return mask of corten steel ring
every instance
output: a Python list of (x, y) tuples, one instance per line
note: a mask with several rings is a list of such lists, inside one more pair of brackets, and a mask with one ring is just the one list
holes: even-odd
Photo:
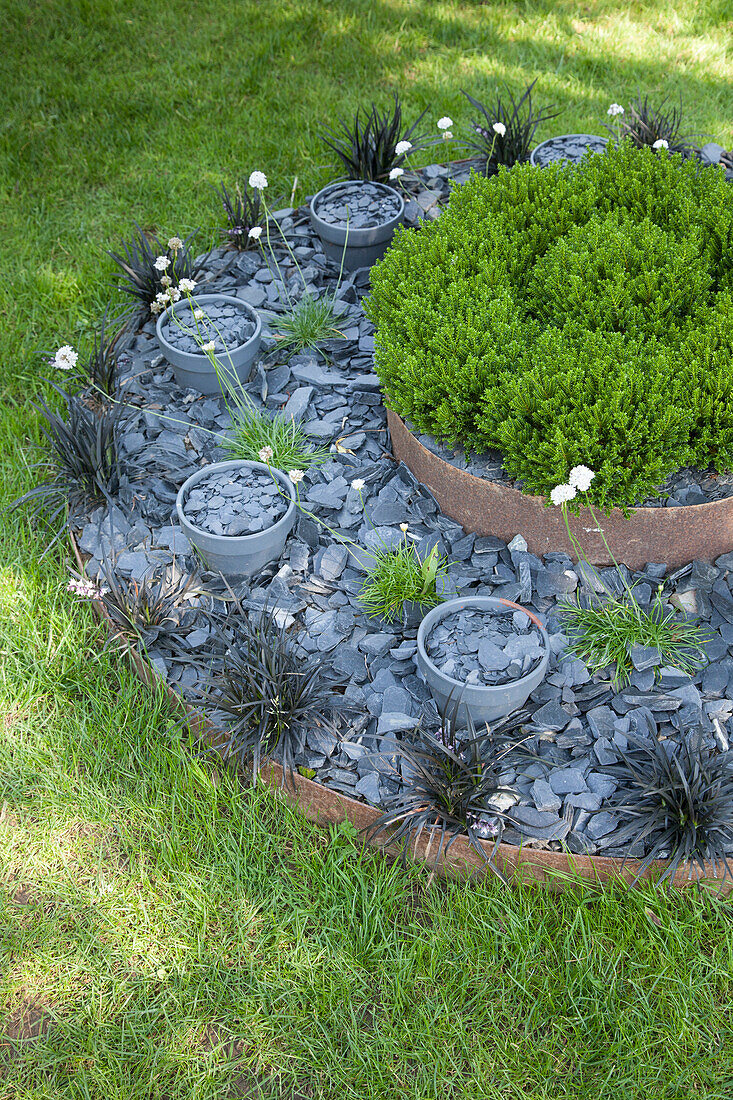
[[(577, 555), (569, 539), (561, 508), (546, 506), (545, 498), (526, 494), (503, 483), (480, 478), (453, 466), (424, 447), (394, 411), (387, 410), (394, 457), (403, 462), (435, 498), (444, 514), (459, 523), (470, 533), (495, 536), (508, 543), (518, 533), (524, 537), (530, 551), (540, 556), (551, 551), (564, 551), (576, 560)], [(616, 559), (633, 569), (641, 568), (647, 562), (664, 562), (673, 569), (695, 560), (711, 561), (733, 549), (733, 501), (732, 497), (710, 503), (672, 508), (636, 508), (627, 519), (620, 510), (614, 508), (609, 516), (598, 515), (607, 541)], [(571, 528), (588, 560), (595, 565), (610, 565), (611, 560), (592, 515), (587, 509), (581, 509), (579, 516), (569, 516)]]

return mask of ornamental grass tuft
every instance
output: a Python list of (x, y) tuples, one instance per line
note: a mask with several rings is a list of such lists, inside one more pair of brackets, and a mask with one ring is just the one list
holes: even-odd
[(240, 616), (233, 639), (217, 628), (224, 655), (222, 667), (205, 691), (204, 700), (217, 719), (225, 725), (225, 739), (221, 747), (225, 758), (251, 765), (255, 782), (263, 756), (273, 757), (283, 765), (283, 780), (294, 771), (294, 758), (308, 731), (317, 728), (335, 731), (335, 713), (343, 708), (343, 701), (337, 691), (340, 683), (319, 655), (307, 656), (284, 625), (279, 625), (274, 611), (266, 607), (254, 617)]
[(480, 117), (471, 120), (471, 139), (463, 142), (480, 159), (484, 175), (489, 176), (497, 174), (500, 164), (509, 167), (528, 161), (537, 129), (543, 123), (556, 117), (560, 112), (551, 107), (536, 109), (532, 101), (532, 93), (536, 82), (535, 78), (517, 101), (507, 88), (503, 97), (498, 93), (493, 104), (487, 105), (464, 91), (464, 95)]
[(438, 583), (447, 571), (447, 561), (434, 547), (426, 557), (421, 558), (414, 544), (405, 540), (396, 550), (379, 547), (369, 552), (372, 563), (360, 590), (359, 599), (369, 615), (391, 621), (400, 613), (405, 602), (417, 603), (424, 608), (434, 607), (443, 600), (438, 591)]
[(245, 183), (242, 187), (237, 183), (233, 196), (229, 193), (222, 181), (219, 188), (214, 190), (222, 206), (228, 224), (220, 232), (225, 241), (234, 249), (241, 251), (256, 247), (260, 235), (256, 231), (261, 228), (264, 210), (261, 191), (252, 187), (251, 191)]
[(154, 233), (147, 233), (134, 222), (136, 233), (127, 241), (123, 241), (119, 251), (109, 250), (108, 254), (118, 267), (120, 275), (117, 287), (125, 295), (132, 298), (131, 314), (140, 313), (145, 320), (149, 312), (159, 312), (162, 307), (162, 299), (176, 300), (176, 289), (182, 278), (193, 282), (205, 265), (208, 255), (196, 260), (191, 251), (191, 243), (197, 235), (196, 231), (184, 239), (172, 236), (165, 245)]
[(329, 458), (329, 450), (325, 447), (314, 447), (308, 440), (303, 431), (293, 418), (287, 418), (280, 414), (271, 415), (264, 410), (258, 409), (231, 388), (227, 396), (232, 422), (232, 434), (221, 439), (221, 447), (230, 457), (258, 462), (262, 461), (262, 452), (267, 449), (269, 454), (268, 463), (276, 469), (286, 472), (294, 469), (301, 471), (320, 465)]
[(659, 881), (672, 880), (679, 868), (687, 868), (688, 877), (704, 875), (706, 861), (723, 880), (733, 877), (730, 860), (733, 849), (733, 766), (728, 753), (719, 753), (705, 744), (705, 734), (701, 728), (681, 732), (678, 737), (659, 740), (656, 726), (648, 714), (645, 735), (628, 734), (628, 748), (616, 749), (618, 761), (598, 769), (618, 781), (617, 791), (606, 801), (606, 808), (623, 820), (613, 838), (617, 846), (645, 846), (646, 850), (638, 872), (639, 878), (654, 859), (666, 859), (668, 863)]
[(277, 319), (275, 337), (278, 343), (278, 347), (284, 349), (291, 356), (307, 348), (317, 349), (332, 339), (343, 339), (343, 333), (338, 327), (338, 318), (335, 295), (327, 293), (317, 298), (307, 290), (296, 303)]
[(605, 126), (618, 141), (630, 140), (637, 148), (668, 149), (670, 153), (678, 153), (685, 157), (695, 157), (699, 152), (698, 147), (692, 143), (690, 137), (682, 134), (683, 114), (682, 107), (672, 107), (667, 105), (667, 99), (663, 99), (656, 108), (651, 104), (647, 95), (642, 99), (640, 93), (627, 110), (614, 103), (608, 113), (615, 119), (615, 124)]
[(391, 748), (394, 772), (401, 788), (385, 803), (385, 811), (368, 829), (369, 838), (373, 838), (386, 831), (392, 841), (402, 844), (402, 859), (404, 864), (409, 849), (426, 833), (430, 844), (437, 838), (434, 854), (436, 863), (446, 854), (459, 836), (464, 835), (482, 860), (501, 878), (500, 872), (480, 841), (490, 837), (498, 846), (507, 817), (496, 800), (511, 792), (501, 782), (508, 769), (508, 757), (515, 745), (510, 736), (529, 715), (522, 710), (477, 734), (469, 714), (467, 729), (458, 730), (457, 705), (449, 706), (441, 716), (441, 726), (436, 734), (420, 730), (416, 742), (399, 741)]
[(633, 667), (630, 652), (636, 645), (658, 649), (661, 665), (672, 666), (692, 676), (706, 661), (704, 645), (707, 635), (705, 630), (676, 616), (672, 608), (665, 611), (661, 591), (657, 592), (649, 609), (643, 609), (634, 601), (632, 588), (626, 597), (593, 598), (588, 606), (570, 602), (562, 605), (564, 632), (568, 638), (570, 652), (585, 662), (592, 674), (613, 666), (615, 670), (612, 679), (614, 687), (628, 683)]
[(387, 183), (395, 177), (389, 174), (396, 169), (403, 169), (408, 157), (413, 153), (435, 144), (435, 139), (415, 133), (426, 112), (424, 110), (412, 126), (405, 128), (399, 96), (395, 92), (392, 110), (380, 111), (375, 103), (367, 113), (359, 109), (350, 121), (339, 119), (336, 127), (325, 129), (321, 136), (325, 145), (335, 154), (344, 176), (348, 179), (373, 181)]
[(197, 575), (178, 574), (170, 570), (155, 570), (140, 580), (118, 576), (110, 564), (106, 563), (94, 590), (84, 587), (89, 581), (75, 575), (69, 587), (79, 595), (98, 600), (109, 619), (113, 630), (109, 641), (122, 640), (140, 642), (146, 647), (161, 640), (180, 657), (186, 658), (189, 652), (182, 629), (181, 619), (186, 610), (185, 604), (202, 593)]
[[(53, 384), (52, 386), (65, 404), (65, 415), (53, 410), (43, 400), (35, 407), (41, 417), (41, 432), (48, 447), (48, 455), (34, 465), (49, 475), (43, 482), (12, 503), (12, 507), (31, 504), (33, 517), (42, 517), (51, 526), (70, 509), (113, 501), (120, 487), (121, 463), (118, 447), (118, 436), (124, 405), (118, 404), (100, 414), (88, 406), (80, 394), (68, 394)], [(49, 545), (54, 545), (59, 536), (58, 532)]]

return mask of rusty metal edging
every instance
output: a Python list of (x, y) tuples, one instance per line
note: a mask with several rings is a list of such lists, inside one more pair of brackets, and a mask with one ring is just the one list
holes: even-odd
[[(394, 411), (387, 409), (393, 452), (432, 493), (444, 514), (462, 525), (467, 531), (482, 535), (494, 535), (508, 543), (517, 533), (524, 537), (530, 551), (540, 556), (551, 551), (564, 551), (577, 558), (569, 539), (561, 509), (547, 506), (544, 498), (523, 493), (507, 484), (477, 477), (452, 465), (423, 446)], [(613, 509), (609, 517), (600, 517), (606, 539), (615, 557), (633, 569), (642, 568), (647, 561), (666, 562), (672, 570), (695, 560), (711, 561), (733, 549), (733, 501), (732, 497), (711, 503), (673, 508), (636, 508), (627, 520), (619, 509)], [(589, 561), (595, 565), (611, 565), (607, 549), (590, 512), (582, 507), (578, 517), (569, 516), (572, 529)]]
[[(514, 845), (481, 842), (488, 857), (492, 855), (496, 865), (507, 877), (541, 885), (554, 892), (570, 889), (581, 881), (598, 884), (620, 880), (630, 883), (639, 875), (640, 861), (630, 859), (622, 866), (621, 858), (574, 854), (541, 849), (521, 848)], [(284, 795), (289, 805), (311, 822), (323, 827), (348, 821), (361, 831), (367, 829), (381, 813), (378, 809), (346, 797), (296, 773), (286, 785), (282, 784), (283, 774), (281, 766), (269, 760), (260, 770), (260, 778)], [(459, 836), (438, 864), (430, 839), (423, 837), (410, 850), (411, 859), (424, 863), (441, 876), (462, 878), (483, 877), (493, 874), (464, 837)], [(151, 688), (162, 686), (177, 713), (186, 718), (193, 732), (216, 751), (220, 752), (218, 732), (201, 712), (192, 707), (154, 672), (135, 647), (125, 643), (120, 645), (142, 683)], [(721, 882), (712, 866), (706, 863), (704, 884), (724, 896), (733, 890), (733, 881), (729, 878)], [(384, 837), (368, 840), (369, 845), (395, 856), (401, 849)], [(641, 880), (656, 880), (663, 872), (666, 864), (656, 860), (641, 876)], [(675, 887), (682, 889), (698, 882), (679, 869), (671, 881)], [(80, 572), (84, 572), (84, 564), (74, 534), (69, 531), (72, 548)], [(102, 605), (94, 600), (93, 605), (98, 618), (109, 628), (111, 624)], [(238, 772), (244, 781), (243, 772), (238, 767)]]

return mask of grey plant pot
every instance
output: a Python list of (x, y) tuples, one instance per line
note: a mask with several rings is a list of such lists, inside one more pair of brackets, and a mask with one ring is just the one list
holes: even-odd
[[(209, 358), (204, 352), (190, 353), (178, 349), (169, 343), (164, 334), (164, 329), (172, 311), (177, 313), (189, 308), (188, 298), (184, 298), (159, 315), (156, 325), (156, 335), (163, 354), (173, 367), (176, 380), (179, 386), (196, 390), (204, 394), (210, 395), (227, 391), (222, 387), (220, 379)], [(198, 295), (193, 300), (195, 305), (206, 311), (208, 305), (223, 302), (234, 305), (256, 322), (255, 332), (246, 343), (225, 354), (215, 355), (220, 372), (231, 386), (237, 388), (249, 379), (254, 361), (260, 346), (262, 325), (256, 310), (248, 303), (231, 295), (213, 293)]]
[[(554, 143), (564, 140), (589, 147), (602, 145), (605, 150), (609, 139), (599, 135), (585, 134), (562, 134), (546, 140), (530, 152), (530, 163), (534, 166), (543, 166), (542, 152)], [(566, 159), (571, 163), (580, 163), (580, 158), (555, 157), (554, 161)]]
[(310, 216), (311, 224), (321, 241), (326, 255), (340, 265), (343, 257), (343, 268), (350, 272), (362, 267), (370, 267), (383, 256), (392, 240), (396, 227), (404, 221), (405, 206), (403, 198), (395, 190), (380, 183), (371, 184), (392, 195), (397, 194), (400, 201), (400, 212), (389, 221), (372, 228), (349, 228), (345, 225), (332, 225), (322, 220), (315, 211), (319, 201), (335, 188), (343, 186), (343, 181), (325, 186), (310, 201)]
[[(549, 661), (550, 648), (549, 637), (544, 626), (531, 612), (517, 604), (499, 597), (470, 596), (447, 601), (432, 609), (421, 622), (417, 636), (417, 666), (429, 687), (440, 712), (446, 710), (450, 718), (455, 707), (458, 727), (466, 727), (468, 711), (478, 732), (485, 724), (510, 714), (521, 707), (545, 677)], [(430, 632), (439, 620), (453, 613), (469, 609), (489, 610), (493, 612), (507, 613), (519, 610), (528, 615), (540, 629), (546, 652), (536, 668), (520, 679), (498, 685), (468, 685), (441, 672), (427, 654), (425, 644)]]
[[(180, 526), (192, 544), (204, 560), (208, 568), (229, 577), (251, 576), (282, 555), (287, 537), (293, 527), (296, 516), (296, 496), (294, 486), (286, 476), (262, 463), (239, 460), (232, 460), (205, 466), (189, 477), (180, 488), (175, 502)], [(272, 474), (276, 478), (288, 497), (290, 502), (285, 515), (269, 528), (252, 534), (240, 536), (219, 536), (198, 528), (184, 515), (183, 504), (187, 495), (194, 485), (213, 475), (229, 470), (240, 470), (246, 468)]]

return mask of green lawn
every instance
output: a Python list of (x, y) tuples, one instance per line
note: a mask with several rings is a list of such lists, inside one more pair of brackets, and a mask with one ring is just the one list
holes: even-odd
[[(0, 1034), (0, 1100), (40, 1098), (336, 1098), (678, 1100), (728, 1098), (733, 1080), (733, 911), (728, 903), (627, 891), (555, 895), (495, 885), (429, 885), (425, 872), (406, 873), (361, 850), (347, 832), (329, 838), (300, 820), (269, 794), (252, 794), (191, 756), (163, 702), (148, 696), (113, 652), (100, 653), (98, 629), (66, 592), (63, 552), (38, 560), (44, 540), (14, 513), (0, 520)], [(320, 123), (398, 88), (410, 113), (428, 107), (431, 124), (446, 113), (460, 126), (468, 118), (460, 88), (488, 97), (499, 79), (518, 89), (537, 75), (539, 99), (566, 108), (553, 129), (600, 131), (610, 101), (627, 102), (639, 89), (682, 97), (691, 130), (733, 143), (732, 0), (463, 2), (444, 0), (217, 0), (154, 5), (146, 0), (0, 0), (2, 111), (0, 122), (0, 363), (0, 473), (5, 501), (32, 484), (30, 441), (39, 434), (30, 401), (43, 385), (38, 351), (85, 340), (109, 293), (110, 266), (103, 253), (127, 233), (132, 221), (182, 234), (202, 226), (202, 245), (214, 236), (218, 215), (210, 185), (264, 169), (274, 192), (289, 196), (296, 174), (300, 199), (329, 177), (317, 136)]]

